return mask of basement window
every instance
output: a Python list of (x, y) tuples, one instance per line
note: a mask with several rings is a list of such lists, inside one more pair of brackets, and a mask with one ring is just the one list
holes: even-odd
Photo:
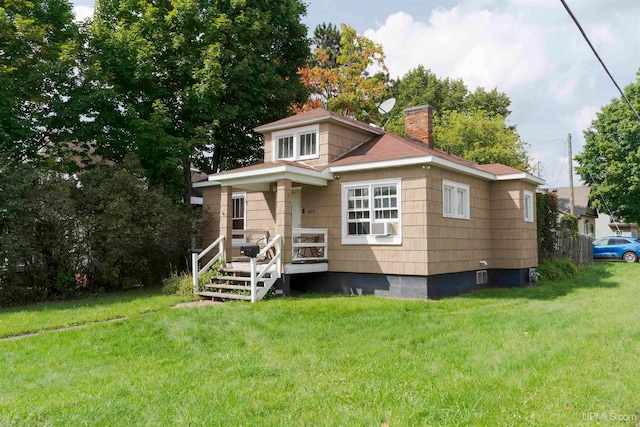
[(476, 284), (479, 285), (488, 283), (488, 271), (486, 270), (479, 270), (481, 271), (476, 271)]

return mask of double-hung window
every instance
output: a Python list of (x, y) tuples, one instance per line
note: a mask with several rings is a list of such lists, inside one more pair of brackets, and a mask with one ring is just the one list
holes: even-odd
[(342, 183), (342, 199), (343, 227), (342, 240), (343, 244), (401, 244), (401, 180), (396, 178), (391, 180)]
[(443, 180), (443, 216), (446, 217), (462, 219), (470, 219), (470, 203), (469, 186), (467, 185), (451, 181)]
[(533, 204), (533, 193), (529, 191), (524, 191), (523, 194), (524, 219), (527, 222), (533, 222), (533, 215), (534, 211)]
[[(232, 195), (232, 230), (246, 230), (246, 192), (234, 192)], [(232, 234), (232, 244), (237, 245), (242, 244), (246, 242), (246, 234)]]
[(316, 158), (319, 156), (318, 139), (319, 125), (315, 125), (283, 131), (273, 133), (273, 144), (274, 148), (273, 155), (273, 160), (303, 160)]
[(278, 138), (278, 153), (279, 159), (284, 159), (293, 158), (294, 156), (293, 136), (285, 136)]

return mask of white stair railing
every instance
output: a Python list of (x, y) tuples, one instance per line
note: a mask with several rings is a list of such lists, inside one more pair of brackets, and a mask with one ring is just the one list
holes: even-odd
[[(272, 279), (269, 286), (265, 286), (265, 293), (275, 281), (282, 276), (281, 249), (282, 236), (278, 234), (269, 242), (255, 258), (250, 258), (251, 272), (251, 302), (254, 303), (258, 300), (257, 283), (269, 272)], [(258, 259), (265, 258), (271, 249), (271, 248), (275, 248), (275, 253), (271, 260), (266, 264), (264, 266), (260, 273), (257, 273), (257, 263)], [(275, 265), (276, 270), (274, 275), (271, 268)], [(264, 294), (259, 297), (262, 298)]]
[[(199, 253), (193, 252), (192, 255), (192, 280), (194, 292), (195, 293), (199, 292), (199, 280), (200, 276), (220, 260), (225, 260), (225, 237), (223, 234), (205, 249)], [(218, 253), (214, 256), (201, 268), (199, 268), (199, 264), (200, 260), (216, 247), (218, 247)]]

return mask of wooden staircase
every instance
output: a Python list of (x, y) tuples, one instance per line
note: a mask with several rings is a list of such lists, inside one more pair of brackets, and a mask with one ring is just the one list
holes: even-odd
[[(219, 270), (223, 274), (213, 277), (210, 283), (204, 285), (205, 290), (200, 290), (199, 279), (205, 272), (221, 260), (225, 260), (225, 236), (222, 235), (201, 252), (192, 252), (192, 280), (194, 293), (205, 298), (226, 300), (227, 299), (246, 300), (254, 303), (262, 299), (282, 275), (282, 235), (276, 235), (256, 254), (244, 254), (253, 256), (244, 259), (249, 261), (227, 263), (226, 267)], [(200, 261), (209, 253), (217, 248), (218, 252), (201, 268)]]
[[(251, 274), (251, 266), (250, 262), (234, 262), (219, 270), (221, 275), (213, 276), (210, 282), (204, 285), (205, 290), (196, 293), (205, 298), (216, 300), (241, 300), (252, 301), (251, 288), (252, 279)], [(256, 280), (256, 293), (255, 300), (262, 300), (280, 276), (274, 266), (267, 267), (267, 264), (256, 264), (257, 273), (261, 273), (266, 270), (264, 276)]]

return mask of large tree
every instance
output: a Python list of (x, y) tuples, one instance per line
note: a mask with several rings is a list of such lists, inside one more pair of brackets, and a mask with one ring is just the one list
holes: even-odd
[(153, 184), (160, 184), (175, 194), (190, 187), (190, 164), (194, 163), (209, 173), (255, 161), (261, 157), (262, 142), (252, 129), (257, 125), (289, 115), (289, 106), (304, 99), (305, 91), (297, 72), (308, 57), (309, 47), (305, 26), (300, 22), (306, 6), (299, 0), (270, 1), (266, 0), (227, 1), (213, 0), (98, 0), (89, 40), (90, 54), (87, 59), (85, 88), (90, 95), (90, 107), (84, 136), (95, 141), (97, 153), (119, 161), (130, 150), (137, 155)]
[(391, 91), (397, 102), (391, 116), (391, 120), (387, 129), (400, 134), (404, 132), (404, 125), (403, 110), (410, 107), (428, 104), (434, 108), (436, 117), (455, 111), (462, 113), (473, 113), (477, 111), (482, 111), (491, 117), (499, 115), (506, 118), (510, 113), (510, 99), (505, 93), (499, 92), (495, 89), (487, 92), (484, 88), (478, 87), (474, 92), (470, 92), (462, 79), (440, 78), (430, 70), (421, 65), (407, 72), (403, 77), (391, 81)]
[[(584, 133), (586, 143), (583, 152), (575, 157), (580, 165), (576, 170), (584, 182), (591, 187), (591, 199), (594, 207), (603, 212), (612, 212), (614, 217), (631, 222), (640, 222), (640, 121), (625, 101), (617, 97), (599, 111), (597, 117)], [(626, 86), (624, 93), (636, 110), (640, 111), (640, 70), (636, 82)]]
[(479, 86), (472, 93), (461, 79), (440, 78), (423, 66), (419, 66), (401, 77), (391, 82), (391, 91), (397, 101), (396, 106), (390, 114), (387, 129), (399, 134), (404, 133), (404, 124), (403, 109), (414, 106), (428, 104), (435, 108), (434, 121), (434, 138), (436, 147), (481, 164), (494, 163), (502, 163), (521, 170), (530, 170), (529, 160), (526, 149), (528, 145), (521, 140), (515, 126), (507, 124), (510, 102), (509, 96), (495, 89), (488, 91)]
[(455, 111), (448, 112), (439, 116), (434, 122), (434, 140), (436, 147), (480, 164), (501, 163), (527, 172), (530, 168), (529, 159), (526, 150), (527, 145), (520, 138), (518, 132), (506, 125), (504, 117), (497, 115), (493, 116), (483, 110), (475, 110), (469, 113), (462, 113)]
[[(363, 36), (358, 35), (354, 29), (345, 24), (341, 24), (339, 49), (336, 53), (337, 30), (335, 26), (323, 24), (316, 28), (314, 39), (316, 43), (312, 57), (306, 66), (299, 71), (303, 81), (309, 90), (310, 95), (306, 102), (297, 109), (304, 111), (313, 108), (322, 107), (366, 121), (376, 114), (377, 105), (387, 93), (387, 85), (383, 74), (386, 70), (382, 46)], [(382, 73), (370, 75), (371, 67), (377, 67)]]
[(44, 147), (69, 138), (70, 127), (68, 123), (74, 119), (69, 116), (69, 95), (75, 81), (73, 77), (78, 33), (70, 3), (66, 0), (8, 0), (0, 3), (0, 100), (0, 161), (19, 161), (41, 159), (36, 153)]

